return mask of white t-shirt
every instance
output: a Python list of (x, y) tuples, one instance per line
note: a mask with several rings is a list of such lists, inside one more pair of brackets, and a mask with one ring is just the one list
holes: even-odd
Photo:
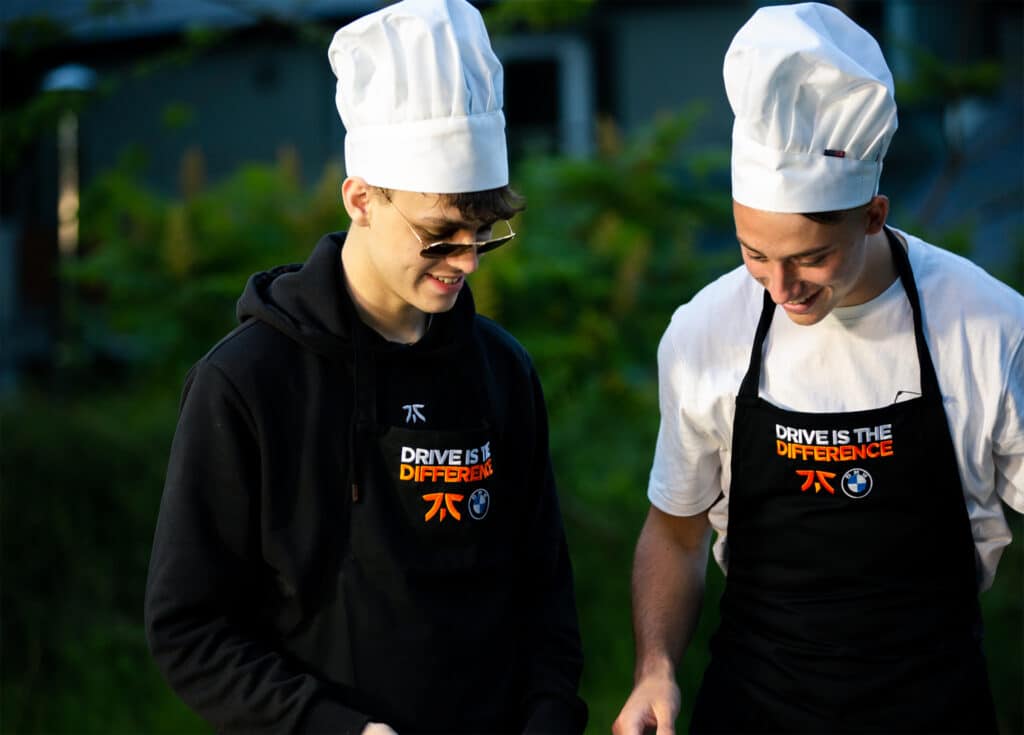
[[(934, 363), (955, 450), (980, 565), (981, 589), (990, 587), (1002, 550), (1012, 540), (999, 498), (1021, 513), (1024, 507), (1024, 297), (967, 260), (901, 232), (906, 240), (913, 272), (921, 298), (925, 336)], [(658, 348), (661, 421), (647, 495), (653, 506), (677, 517), (695, 515), (707, 509), (717, 535), (713, 555), (725, 571), (732, 432), (736, 395), (748, 365), (756, 326), (762, 307), (763, 290), (742, 265), (710, 284), (675, 312)], [(766, 342), (759, 396), (781, 408), (803, 412), (846, 412), (879, 408), (920, 394), (920, 375), (913, 334), (912, 312), (899, 278), (887, 290), (866, 304), (837, 308), (815, 326), (797, 326), (777, 307)]]

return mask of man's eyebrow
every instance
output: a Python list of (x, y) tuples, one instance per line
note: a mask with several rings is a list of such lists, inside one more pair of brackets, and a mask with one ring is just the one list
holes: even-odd
[[(832, 248), (834, 244), (831, 243), (815, 247), (808, 250), (787, 256), (787, 259), (795, 259), (804, 258), (816, 255)], [(742, 241), (741, 239), (737, 238), (737, 242), (744, 248), (764, 258), (764, 254), (755, 248)]]

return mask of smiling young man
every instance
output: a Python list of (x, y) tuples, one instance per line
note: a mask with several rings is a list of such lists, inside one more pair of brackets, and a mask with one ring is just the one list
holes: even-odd
[[(389, 191), (370, 185), (362, 177), (348, 177), (342, 184), (342, 200), (353, 225), (341, 254), (347, 286), (354, 304), (366, 324), (391, 341), (413, 343), (423, 335), (431, 314), (446, 312), (454, 306), (468, 276), (477, 269), (480, 255), (510, 241), (514, 235), (507, 220), (518, 210), (518, 198), (508, 187), (479, 196), (473, 211), (465, 213), (448, 197), (404, 191)], [(388, 250), (376, 245), (381, 241), (406, 242), (405, 247)], [(498, 216), (497, 225), (505, 234), (491, 237)]]
[(768, 293), (794, 323), (807, 326), (818, 323), (836, 308), (867, 303), (894, 282), (896, 274), (884, 229), (888, 213), (888, 199), (876, 194), (866, 205), (822, 218), (759, 210), (734, 201), (733, 209), (738, 241), (747, 271)]
[(581, 733), (587, 710), (577, 694), (582, 662), (571, 571), (548, 450), (547, 419), (540, 383), (526, 352), (505, 330), (475, 312), (467, 281), (484, 255), (514, 238), (508, 221), (523, 205), (509, 185), (502, 102), (502, 73), (478, 12), (463, 0), (405, 0), (342, 27), (334, 37), (328, 55), (337, 79), (337, 105), (346, 129), (346, 169), (340, 195), (352, 227), (324, 237), (303, 265), (284, 266), (253, 276), (237, 306), (241, 324), (195, 365), (187, 379), (156, 531), (146, 595), (146, 631), (156, 661), (177, 693), (220, 732), (399, 733)]
[[(612, 730), (618, 735), (636, 735), (655, 724), (659, 735), (670, 733), (685, 706), (693, 733), (796, 732), (995, 733), (996, 725), (981, 644), (978, 592), (989, 586), (1010, 535), (1000, 502), (1024, 512), (1024, 298), (960, 257), (887, 226), (889, 201), (877, 192), (882, 161), (897, 124), (892, 78), (875, 40), (834, 7), (808, 3), (759, 9), (736, 35), (725, 57), (724, 82), (734, 113), (732, 179), (735, 224), (743, 265), (705, 288), (675, 313), (659, 347), (661, 423), (648, 492), (652, 506), (638, 542), (634, 565), (635, 686)], [(699, 618), (712, 531), (715, 559), (727, 574), (719, 624), (696, 702), (682, 702), (674, 672)]]

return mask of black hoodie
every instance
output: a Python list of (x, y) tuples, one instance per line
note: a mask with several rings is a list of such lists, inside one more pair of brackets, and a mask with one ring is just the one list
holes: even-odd
[(340, 254), (344, 232), (324, 237), (304, 265), (283, 267), (251, 277), (237, 308), (241, 324), (194, 366), (187, 378), (155, 535), (146, 594), (146, 628), (153, 656), (176, 692), (221, 732), (360, 732), (370, 720), (387, 723), (400, 732), (582, 732), (587, 711), (577, 693), (582, 660), (571, 573), (548, 453), (547, 419), (540, 386), (527, 353), (508, 333), (476, 312), (466, 287), (451, 311), (434, 316), (424, 337), (414, 345), (390, 344), (359, 321), (343, 284)]

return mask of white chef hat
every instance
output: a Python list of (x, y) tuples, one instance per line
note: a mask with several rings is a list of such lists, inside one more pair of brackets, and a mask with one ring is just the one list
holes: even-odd
[(732, 195), (737, 202), (756, 209), (787, 213), (809, 213), (847, 209), (867, 203), (877, 192), (882, 162), (898, 123), (892, 76), (876, 40), (837, 9), (817, 2), (767, 7), (757, 10), (735, 36), (725, 56), (723, 72), (727, 95), (735, 116), (732, 143)]
[(405, 0), (358, 19), (336, 31), (327, 54), (336, 79), (336, 104), (345, 129), (346, 175), (363, 177), (371, 185), (402, 190), (433, 193), (461, 193), (497, 188), (509, 184), (502, 91), (503, 70), (491, 47), (480, 12), (464, 0)]

